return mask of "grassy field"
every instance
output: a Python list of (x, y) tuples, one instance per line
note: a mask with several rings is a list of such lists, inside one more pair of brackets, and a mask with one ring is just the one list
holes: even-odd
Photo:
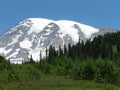
[(119, 88), (113, 85), (107, 84), (97, 84), (93, 82), (87, 81), (78, 81), (66, 79), (59, 77), (50, 77), (45, 79), (39, 80), (24, 81), (12, 82), (7, 82), (5, 83), (4, 81), (4, 86), (2, 81), (0, 84), (0, 90), (119, 90)]
[(92, 81), (82, 80), (77, 80), (71, 79), (68, 77), (63, 76), (59, 76), (55, 74), (53, 69), (52, 68), (51, 73), (47, 73), (40, 71), (42, 70), (35, 69), (37, 68), (33, 65), (29, 64), (24, 64), (22, 65), (12, 65), (11, 68), (0, 70), (0, 90), (120, 90), (120, 88), (118, 86), (110, 84), (106, 83), (108, 84), (102, 83), (96, 83)]
[(91, 81), (80, 80), (66, 79), (67, 78), (51, 75), (45, 75), (41, 76), (41, 77), (42, 78), (30, 80), (24, 80), (12, 81), (8, 81), (0, 82), (0, 90), (120, 90), (117, 86), (109, 84), (101, 84), (95, 83)]

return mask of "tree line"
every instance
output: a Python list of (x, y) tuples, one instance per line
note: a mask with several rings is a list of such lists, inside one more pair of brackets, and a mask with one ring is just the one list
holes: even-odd
[(120, 49), (120, 32), (116, 32), (118, 33), (109, 33), (102, 36), (100, 34), (99, 36), (94, 38), (93, 40), (89, 39), (85, 42), (81, 40), (79, 40), (79, 42), (75, 45), (71, 46), (71, 45), (70, 43), (67, 47), (65, 44), (63, 50), (60, 46), (58, 50), (55, 50), (55, 48), (51, 46), (50, 46), (48, 51), (50, 52), (47, 54), (50, 54), (46, 56), (48, 56), (48, 61), (51, 62), (52, 62), (53, 58), (58, 57), (62, 57), (66, 56), (72, 58), (73, 60), (78, 59), (82, 59), (86, 60), (88, 58), (92, 58), (96, 59), (100, 57), (103, 59), (108, 58), (112, 59), (112, 60), (116, 58), (117, 57), (119, 57)]

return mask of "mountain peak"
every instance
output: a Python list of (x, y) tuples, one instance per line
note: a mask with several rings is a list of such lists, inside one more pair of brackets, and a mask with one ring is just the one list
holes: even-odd
[(93, 38), (98, 35), (102, 35), (108, 32), (111, 32), (108, 30), (104, 30), (106, 31), (100, 29), (100, 30), (88, 25), (82, 24), (74, 21), (66, 20), (57, 20), (57, 21), (49, 19), (41, 18), (29, 18), (22, 21), (18, 24), (12, 28), (6, 33), (0, 36), (0, 53), (3, 54), (4, 52), (4, 56), (8, 59), (10, 59), (11, 63), (22, 63), (23, 60), (28, 60), (28, 57), (29, 59), (32, 54), (32, 56), (35, 61), (39, 60), (39, 56), (41, 51), (42, 53), (42, 57), (45, 57), (45, 51), (47, 46), (47, 48), (51, 45), (55, 47), (57, 49), (58, 49), (60, 45), (63, 49), (64, 45), (68, 46), (69, 42), (72, 45), (77, 43), (79, 40), (80, 39), (84, 41), (85, 41), (88, 39)]

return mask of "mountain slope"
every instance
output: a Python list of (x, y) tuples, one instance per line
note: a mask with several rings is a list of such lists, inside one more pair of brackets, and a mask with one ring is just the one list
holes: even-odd
[(4, 56), (8, 59), (10, 59), (11, 63), (22, 63), (23, 60), (27, 60), (30, 58), (31, 54), (32, 56), (35, 61), (39, 60), (39, 55), (41, 51), (42, 53), (42, 57), (45, 57), (45, 50), (51, 45), (57, 48), (59, 48), (59, 46), (63, 47), (65, 45), (63, 44), (68, 45), (70, 42), (72, 45), (77, 43), (79, 39), (79, 38), (84, 41), (85, 41), (90, 38), (94, 38), (95, 36), (102, 35), (108, 32), (115, 32), (114, 30), (110, 29), (97, 29), (93, 27), (76, 22), (67, 20), (60, 20), (56, 21), (47, 19), (39, 18), (29, 18), (21, 22), (12, 28), (2, 35), (0, 37), (0, 53), (5, 55)]

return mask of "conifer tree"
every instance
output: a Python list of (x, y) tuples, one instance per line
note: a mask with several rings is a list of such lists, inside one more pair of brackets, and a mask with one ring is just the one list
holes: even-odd
[(32, 64), (36, 62), (33, 60), (32, 54), (30, 58), (30, 63)]
[(68, 55), (68, 51), (66, 45), (64, 45), (64, 55), (67, 56)]

